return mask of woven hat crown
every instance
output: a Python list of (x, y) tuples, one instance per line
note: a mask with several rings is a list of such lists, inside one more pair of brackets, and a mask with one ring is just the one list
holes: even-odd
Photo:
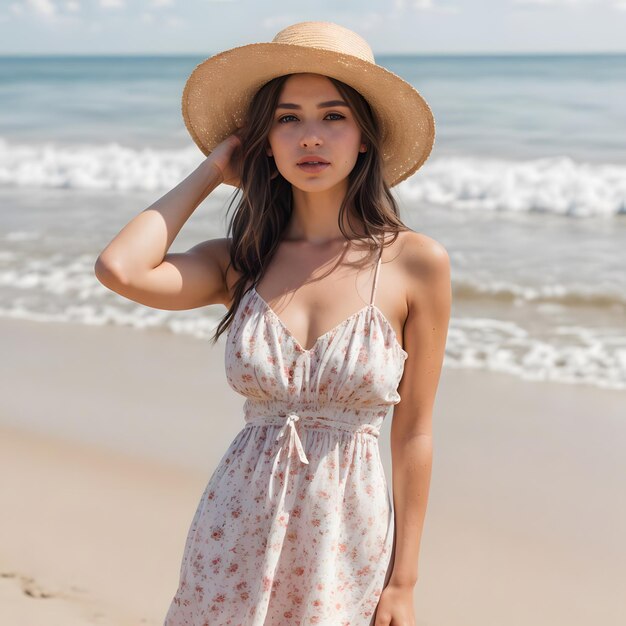
[(376, 63), (371, 47), (363, 38), (353, 31), (331, 22), (302, 22), (290, 26), (277, 33), (272, 42), (312, 47), (350, 55), (371, 63)]

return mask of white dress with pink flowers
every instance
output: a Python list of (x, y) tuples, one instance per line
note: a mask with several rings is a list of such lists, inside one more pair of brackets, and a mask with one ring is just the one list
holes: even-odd
[(246, 292), (227, 332), (225, 363), (228, 382), (234, 390), (245, 396), (244, 413), (245, 424), (229, 446), (207, 484), (192, 521), (182, 559), (179, 584), (163, 626), (289, 626), (313, 624), (327, 626), (370, 626), (393, 563), (394, 525), (392, 502), (379, 453), (378, 432), (390, 407), (401, 400), (397, 391), (407, 355), (398, 341), (393, 327), (374, 303), (381, 256), (376, 263), (370, 303), (318, 338), (310, 350), (304, 349), (254, 288)]

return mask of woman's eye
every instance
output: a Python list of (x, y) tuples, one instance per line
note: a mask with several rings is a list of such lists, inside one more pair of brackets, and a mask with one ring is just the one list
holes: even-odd
[[(288, 118), (292, 118), (297, 119), (294, 115), (285, 115), (279, 118), (278, 117), (278, 122), (281, 123), (285, 123)], [(344, 119), (344, 116), (338, 113), (330, 113), (325, 117), (332, 116), (336, 116), (336, 119)]]

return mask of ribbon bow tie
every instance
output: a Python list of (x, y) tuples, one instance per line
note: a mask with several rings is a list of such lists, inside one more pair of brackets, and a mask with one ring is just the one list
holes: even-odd
[(286, 434), (287, 429), (289, 429), (288, 458), (291, 455), (294, 444), (298, 453), (299, 458), (302, 463), (306, 464), (310, 463), (307, 458), (300, 438), (296, 429), (295, 424), (300, 418), (296, 413), (289, 413), (286, 417), (286, 422), (281, 428), (275, 440), (278, 441)]

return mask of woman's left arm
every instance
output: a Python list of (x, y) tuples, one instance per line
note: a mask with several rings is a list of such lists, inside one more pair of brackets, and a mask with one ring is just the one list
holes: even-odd
[(408, 354), (402, 379), (398, 389), (401, 400), (395, 407), (391, 429), (391, 440), (395, 534), (394, 558), (391, 575), (378, 604), (376, 625), (414, 624), (412, 595), (418, 579), (418, 565), (419, 551), (429, 491), (432, 462), (432, 413), (444, 357), (452, 300), (449, 256), (443, 246), (429, 237), (417, 233), (409, 238), (403, 253), (409, 285), (407, 292), (408, 315), (404, 327), (404, 347)]

